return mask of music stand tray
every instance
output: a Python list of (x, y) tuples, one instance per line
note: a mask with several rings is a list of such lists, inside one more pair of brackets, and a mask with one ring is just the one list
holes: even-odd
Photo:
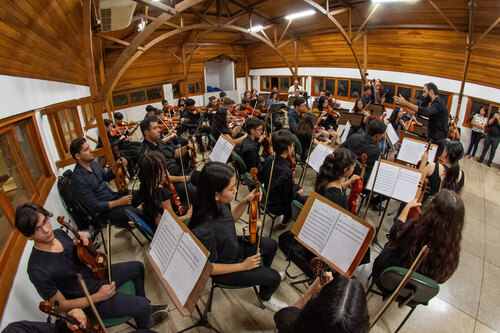
[(385, 108), (384, 105), (380, 104), (369, 104), (366, 108), (367, 110), (372, 112), (372, 115), (377, 116), (382, 116)]
[(428, 134), (428, 131), (426, 127), (415, 124), (414, 123), (413, 129), (413, 133), (419, 136), (427, 138)]
[(364, 116), (364, 114), (353, 113), (347, 112), (342, 112), (338, 122), (339, 125), (346, 125), (347, 121), (349, 121), (352, 127), (353, 126), (361, 126)]

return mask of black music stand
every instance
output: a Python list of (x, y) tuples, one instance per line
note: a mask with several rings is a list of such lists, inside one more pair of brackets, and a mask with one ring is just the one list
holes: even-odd
[(339, 125), (346, 125), (347, 121), (349, 121), (352, 127), (353, 126), (361, 126), (364, 116), (364, 114), (360, 113), (359, 113), (342, 112), (338, 122)]
[(366, 106), (366, 109), (371, 112), (373, 116), (382, 116), (385, 109), (384, 105), (380, 104), (370, 104)]

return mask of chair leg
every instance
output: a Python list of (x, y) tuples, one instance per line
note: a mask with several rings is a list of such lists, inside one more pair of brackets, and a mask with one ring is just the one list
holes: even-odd
[(205, 314), (209, 312), (211, 312), (212, 303), (213, 299), (214, 290), (216, 287), (216, 286), (213, 282), (209, 296), (209, 298), (207, 302), (207, 305), (205, 309)]
[(412, 314), (416, 308), (416, 306), (413, 307), (412, 306), (410, 311), (411, 312), (409, 312), (401, 323), (396, 330), (395, 333), (399, 332), (399, 331), (404, 325), (409, 318)]
[(259, 306), (261, 309), (265, 309), (264, 304), (263, 306), (262, 300), (260, 296), (256, 286), (254, 284), (253, 289), (256, 295), (259, 302)]
[(134, 230), (128, 229), (129, 231), (138, 242), (141, 246), (142, 247), (144, 247), (143, 243), (140, 241), (133, 231)]
[(279, 216), (276, 216), (272, 218), (272, 221), (270, 230), (269, 234), (269, 238), (271, 238), (272, 234), (275, 221), (275, 219)]

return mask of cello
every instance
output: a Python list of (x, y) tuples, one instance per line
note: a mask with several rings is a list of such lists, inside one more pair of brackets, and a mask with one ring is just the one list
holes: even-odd
[[(257, 224), (259, 205), (259, 197), (257, 194), (252, 200), (251, 204), (250, 227), (250, 244), (255, 244), (257, 240)], [(257, 190), (259, 187), (259, 182), (257, 177), (258, 169), (254, 167), (250, 169), (250, 173), (256, 185)]]
[[(42, 301), (39, 305), (39, 309), (44, 313), (64, 320), (72, 325), (79, 326), (80, 324), (77, 319), (76, 319), (67, 313), (58, 311), (56, 307), (52, 305), (49, 301)], [(107, 332), (98, 325), (92, 325), (92, 328), (80, 328), (74, 332), (81, 333), (79, 332), (86, 333), (102, 333)], [(86, 317), (86, 323), (91, 324), (90, 318)]]
[(77, 245), (77, 253), (79, 260), (87, 266), (91, 268), (93, 275), (99, 280), (105, 280), (110, 278), (108, 260), (105, 254), (100, 251), (96, 250), (91, 240), (89, 239), (89, 245), (84, 245), (81, 237), (77, 230), (74, 229), (69, 223), (65, 221), (63, 216), (58, 216), (57, 219), (58, 223), (59, 223), (67, 229), (72, 232), (79, 241)]
[(349, 209), (348, 209), (351, 213), (356, 214), (357, 205), (357, 201), (359, 196), (363, 189), (363, 180), (365, 172), (366, 163), (367, 155), (365, 152), (363, 155), (362, 153), (361, 159), (362, 169), (360, 177), (356, 182), (357, 183), (352, 184), (351, 189), (348, 200)]

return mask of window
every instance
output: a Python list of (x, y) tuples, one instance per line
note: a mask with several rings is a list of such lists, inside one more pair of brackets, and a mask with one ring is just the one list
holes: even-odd
[(394, 106), (394, 95), (396, 90), (396, 86), (392, 84), (385, 84), (385, 82), (383, 86), (385, 97), (385, 105), (390, 104), (388, 105)]
[(35, 118), (35, 112), (31, 112), (0, 120), (0, 252), (0, 272), (5, 288), (0, 288), (0, 310), (5, 306), (10, 289), (9, 287), (12, 283), (27, 239), (15, 229), (14, 220), (14, 214), (16, 207), (28, 202), (34, 202), (43, 205), (55, 181), (55, 177), (52, 172), (45, 154)]
[[(293, 83), (293, 78), (290, 76), (261, 76), (261, 91), (271, 91), (273, 87), (277, 87), (279, 92), (284, 93), (288, 93), (289, 88)], [(303, 86), (303, 82), (302, 78), (299, 78), (299, 85)]]
[(156, 86), (154, 87), (147, 87), (139, 89), (135, 89), (121, 92), (113, 92), (112, 98), (113, 108), (117, 110), (133, 106), (146, 104), (154, 102), (160, 102), (164, 99), (163, 86)]
[(349, 80), (340, 80), (339, 78), (338, 83), (337, 90), (337, 94), (335, 95), (342, 97), (348, 97), (349, 95)]
[(92, 104), (88, 103), (90, 104), (84, 104), (80, 106), (82, 111), (83, 117), (85, 124), (86, 130), (87, 128), (87, 127), (91, 126), (95, 119), (94, 112), (93, 114)]
[(350, 95), (351, 98), (356, 99), (360, 98), (362, 94), (362, 85), (361, 81), (353, 80), (351, 80), (351, 84)]
[(189, 95), (202, 95), (203, 93), (203, 81), (196, 81), (192, 82), (189, 82), (188, 85), (188, 89)]
[(77, 106), (63, 109), (58, 111), (54, 111), (47, 113), (47, 115), (58, 154), (61, 161), (71, 158), (69, 151), (69, 146), (73, 140), (79, 137), (83, 137), (83, 132), (78, 113)]
[(483, 107), (485, 108), (487, 117), (490, 118), (499, 110), (500, 103), (490, 102), (491, 101), (482, 100), (474, 98), (469, 98), (467, 105), (466, 112), (464, 120), (463, 125), (467, 127), (471, 127), (470, 121), (475, 114), (479, 113), (479, 110)]
[[(412, 88), (400, 86), (397, 86), (396, 93), (395, 95), (397, 96), (401, 95), (405, 100), (410, 101), (411, 101), (412, 95)], [(386, 99), (387, 101), (387, 98)]]

